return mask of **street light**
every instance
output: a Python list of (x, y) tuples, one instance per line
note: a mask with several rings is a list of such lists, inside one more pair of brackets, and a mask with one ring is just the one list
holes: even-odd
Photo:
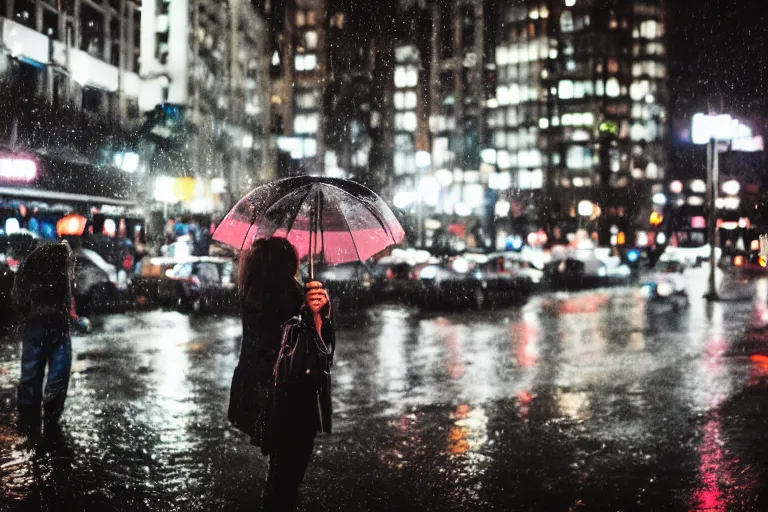
[(717, 210), (716, 203), (718, 192), (719, 168), (719, 142), (729, 143), (738, 131), (739, 122), (727, 114), (717, 115), (708, 115), (699, 112), (693, 116), (691, 137), (694, 144), (707, 144), (707, 200), (710, 246), (710, 261), (709, 290), (705, 297), (709, 300), (718, 300), (716, 288), (716, 276), (715, 272), (716, 264), (716, 232)]
[(594, 205), (591, 201), (585, 200), (581, 200), (578, 205), (578, 215), (586, 217), (591, 217), (593, 213), (594, 209)]

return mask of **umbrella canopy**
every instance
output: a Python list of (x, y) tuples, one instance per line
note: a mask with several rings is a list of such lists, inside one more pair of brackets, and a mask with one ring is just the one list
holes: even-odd
[(401, 242), (404, 237), (404, 231), (391, 210), (381, 198), (369, 189), (352, 181), (330, 178), (305, 176), (284, 179), (258, 187), (238, 202), (217, 228), (213, 239), (241, 249), (249, 246), (257, 239), (275, 236), (287, 238), (297, 250), (300, 259), (311, 254), (330, 264), (336, 264), (367, 259), (390, 246)]

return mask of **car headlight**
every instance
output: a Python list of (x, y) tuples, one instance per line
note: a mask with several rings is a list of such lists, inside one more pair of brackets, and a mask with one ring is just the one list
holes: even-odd
[(657, 294), (661, 297), (667, 297), (672, 295), (674, 291), (674, 287), (670, 283), (666, 282), (662, 282), (657, 285)]
[(647, 297), (651, 297), (653, 294), (653, 285), (649, 284), (648, 284), (641, 286), (641, 292), (642, 296)]
[(421, 270), (419, 274), (419, 278), (426, 280), (431, 280), (436, 278), (438, 272), (437, 267), (432, 266), (428, 266)]

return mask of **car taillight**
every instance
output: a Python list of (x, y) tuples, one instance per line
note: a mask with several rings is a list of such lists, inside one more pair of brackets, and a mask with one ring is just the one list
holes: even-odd
[(733, 264), (738, 267), (742, 266), (744, 262), (744, 260), (743, 256), (739, 255), (739, 256), (734, 257)]
[(391, 280), (395, 278), (394, 273), (392, 270), (393, 269), (387, 269), (386, 274), (385, 272), (385, 277), (387, 280)]

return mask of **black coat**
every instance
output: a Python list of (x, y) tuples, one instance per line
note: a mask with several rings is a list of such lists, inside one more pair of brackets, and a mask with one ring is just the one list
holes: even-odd
[[(268, 454), (270, 446), (269, 440), (276, 435), (286, 439), (312, 437), (319, 431), (331, 432), (331, 387), (330, 374), (326, 379), (319, 396), (280, 392), (274, 388), (273, 373), (281, 345), (283, 324), (301, 313), (305, 295), (301, 286), (296, 282), (296, 287), (276, 298), (265, 312), (259, 313), (242, 300), (243, 336), (240, 357), (233, 376), (228, 415), (229, 421), (236, 427), (250, 436), (252, 444), (261, 447), (263, 453)], [(275, 428), (272, 413), (276, 400), (290, 400), (293, 413), (282, 421), (288, 428)], [(333, 349), (335, 345), (334, 329), (330, 319), (325, 319), (322, 330), (323, 338)], [(309, 318), (305, 318), (304, 325), (313, 325)]]

